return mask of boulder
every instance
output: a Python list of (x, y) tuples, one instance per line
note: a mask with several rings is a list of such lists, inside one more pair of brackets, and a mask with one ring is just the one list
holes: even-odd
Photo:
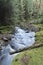
[(40, 28), (36, 26), (34, 26), (30, 24), (28, 27), (28, 30), (31, 31), (37, 32), (40, 31)]

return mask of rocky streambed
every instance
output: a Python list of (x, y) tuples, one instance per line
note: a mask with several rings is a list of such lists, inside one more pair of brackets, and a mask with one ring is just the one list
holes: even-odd
[[(3, 44), (7, 44), (8, 45), (3, 45), (2, 48), (2, 50), (0, 50), (0, 65), (10, 65), (13, 59), (17, 54), (10, 55), (9, 52), (12, 51), (12, 52), (18, 50), (28, 47), (32, 46), (35, 42), (35, 32), (29, 31), (28, 33), (27, 31), (22, 29), (18, 27), (15, 27), (15, 31), (16, 30), (15, 34), (12, 34), (11, 40), (9, 37), (10, 41), (9, 41), (5, 38), (3, 39), (7, 41), (6, 43), (4, 40)], [(13, 31), (13, 33), (14, 33), (14, 32)]]

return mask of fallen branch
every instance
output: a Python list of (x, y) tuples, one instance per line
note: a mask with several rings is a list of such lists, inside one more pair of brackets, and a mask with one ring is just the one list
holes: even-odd
[(25, 48), (19, 50), (13, 51), (15, 52), (10, 52), (10, 55), (21, 52), (28, 50), (29, 50), (41, 47), (43, 46), (43, 44), (38, 44), (36, 45), (35, 43), (35, 45)]

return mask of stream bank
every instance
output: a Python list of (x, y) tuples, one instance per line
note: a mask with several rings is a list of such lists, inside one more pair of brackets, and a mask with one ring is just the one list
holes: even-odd
[[(30, 31), (30, 32), (27, 33), (26, 30), (24, 30), (18, 27), (15, 27), (16, 32), (17, 33), (13, 34), (13, 36), (9, 42), (8, 41), (7, 46), (3, 46), (2, 48), (3, 48), (1, 53), (2, 53), (0, 56), (0, 65), (10, 65), (12, 61), (15, 56), (15, 54), (11, 55), (8, 53), (11, 51), (18, 50), (31, 46), (35, 43), (35, 32)], [(6, 42), (5, 42), (2, 44), (6, 44)]]

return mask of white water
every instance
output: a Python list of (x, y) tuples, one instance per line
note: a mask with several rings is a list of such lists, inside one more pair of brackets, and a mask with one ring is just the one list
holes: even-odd
[[(14, 28), (16, 29), (16, 32), (14, 36), (13, 34), (14, 38), (11, 39), (13, 40), (11, 40), (9, 45), (3, 48), (2, 53), (0, 57), (0, 65), (10, 65), (13, 59), (17, 54), (9, 55), (9, 52), (12, 51), (21, 49), (25, 47), (28, 47), (34, 44), (35, 42), (35, 36), (34, 38), (35, 34), (36, 33), (32, 32), (26, 33), (26, 31), (21, 29), (18, 27)], [(13, 46), (13, 50), (12, 48)]]
[(35, 39), (34, 35), (35, 37), (35, 32), (32, 32), (26, 33), (26, 31), (21, 29), (18, 27), (16, 27), (16, 31), (14, 39), (13, 37), (11, 41), (11, 47), (12, 45), (14, 49), (17, 50), (22, 49), (20, 48), (28, 47), (35, 43)]

